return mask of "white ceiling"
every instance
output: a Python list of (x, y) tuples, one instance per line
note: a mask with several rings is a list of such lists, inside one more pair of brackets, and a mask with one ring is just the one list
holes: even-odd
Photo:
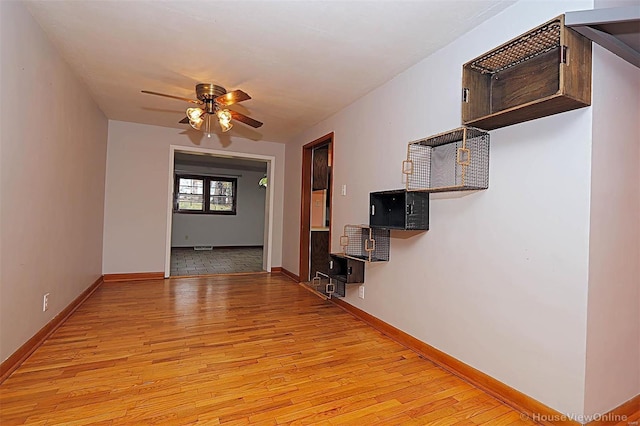
[(266, 124), (256, 130), (237, 122), (230, 135), (284, 143), (297, 134), (335, 113), (480, 23), (512, 4), (513, 0), (325, 1), (94, 1), (63, 0), (59, 1), (28, 1), (28, 8), (70, 65), (85, 82), (94, 99), (109, 119), (180, 128), (189, 127), (178, 123), (189, 103), (139, 93), (142, 89), (195, 98), (195, 83), (212, 82), (231, 90), (242, 89), (254, 98), (232, 107)]

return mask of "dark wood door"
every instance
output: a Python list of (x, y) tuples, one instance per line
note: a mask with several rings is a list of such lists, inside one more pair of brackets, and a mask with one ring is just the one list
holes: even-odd
[(329, 252), (329, 231), (311, 231), (311, 259), (310, 276), (314, 277), (317, 271), (327, 275), (329, 271), (329, 261), (330, 257)]
[(328, 188), (329, 176), (328, 156), (329, 152), (328, 145), (323, 147), (315, 148), (313, 151), (313, 167), (312, 190), (323, 190)]

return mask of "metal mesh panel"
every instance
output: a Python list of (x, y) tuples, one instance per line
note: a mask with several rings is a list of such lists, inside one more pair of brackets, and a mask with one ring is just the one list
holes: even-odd
[(330, 299), (334, 296), (345, 297), (346, 295), (346, 283), (342, 281), (331, 278), (321, 272), (317, 272), (315, 276), (308, 285), (310, 287), (316, 291), (326, 296)]
[(323, 294), (328, 295), (332, 294), (327, 291), (327, 284), (330, 284), (330, 278), (324, 274), (317, 272), (316, 271), (316, 275), (312, 279), (309, 285), (315, 290)]
[(345, 225), (344, 230), (344, 234), (340, 239), (340, 243), (343, 248), (345, 256), (370, 262), (389, 261), (390, 235), (389, 229), (372, 228), (362, 225)]
[(477, 59), (470, 63), (470, 67), (484, 73), (494, 74), (514, 66), (550, 51), (560, 46), (561, 21), (557, 20), (550, 23), (532, 32), (525, 34), (517, 39)]
[(407, 230), (429, 230), (429, 194), (421, 192), (412, 192), (407, 194), (407, 199), (409, 202), (409, 214), (407, 214), (406, 225)]
[(479, 129), (468, 127), (463, 127), (408, 144), (407, 160), (403, 171), (407, 176), (407, 190), (414, 191), (440, 192), (445, 191), (484, 189), (488, 188), (489, 158), (489, 134)]
[(336, 280), (332, 280), (333, 283), (335, 283), (334, 291), (333, 295), (340, 297), (345, 297), (346, 295), (346, 284), (344, 281)]

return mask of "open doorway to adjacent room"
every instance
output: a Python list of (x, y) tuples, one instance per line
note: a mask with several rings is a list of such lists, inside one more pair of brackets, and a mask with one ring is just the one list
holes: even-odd
[(271, 229), (270, 211), (272, 203), (269, 181), (272, 161), (271, 157), (226, 153), (222, 156), (211, 150), (184, 150), (180, 147), (172, 147), (169, 220), (165, 276), (193, 276), (217, 274), (249, 273), (270, 271)]
[(302, 170), (301, 221), (300, 255), (299, 276), (301, 281), (307, 282), (318, 273), (327, 275), (329, 266), (331, 233), (332, 183), (333, 144), (333, 132), (303, 146)]

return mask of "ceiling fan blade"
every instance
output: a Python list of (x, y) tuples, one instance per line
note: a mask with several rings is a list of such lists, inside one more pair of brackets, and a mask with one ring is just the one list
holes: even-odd
[(143, 90), (141, 92), (146, 94), (150, 94), (165, 97), (180, 100), (200, 105), (202, 102), (198, 100), (195, 100), (187, 98), (165, 94), (161, 93)]
[(252, 99), (249, 95), (241, 90), (234, 90), (218, 97), (215, 100), (217, 104), (224, 105), (230, 105), (247, 100)]
[(179, 123), (184, 124), (189, 124), (189, 119), (190, 118), (187, 117), (183, 118), (183, 119), (179, 121)]
[(255, 128), (260, 128), (263, 124), (263, 123), (253, 119), (243, 114), (239, 113), (235, 111), (230, 111), (232, 118), (243, 123)]

